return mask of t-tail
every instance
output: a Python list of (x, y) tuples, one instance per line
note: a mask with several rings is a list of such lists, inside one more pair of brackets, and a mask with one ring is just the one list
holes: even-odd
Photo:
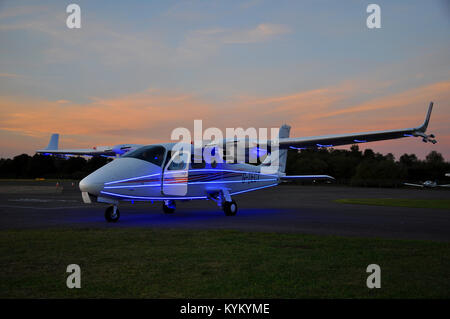
[[(288, 153), (288, 149), (280, 149), (279, 152), (279, 169), (278, 169), (280, 173), (285, 173), (286, 169), (286, 165)], [(280, 127), (279, 132), (279, 137), (280, 141), (283, 138), (288, 138), (290, 134), (290, 132), (291, 126), (285, 124)]]
[[(271, 152), (265, 159), (261, 165), (261, 173), (266, 174), (277, 174), (282, 176), (285, 175), (288, 150), (286, 149), (281, 149), (277, 146), (278, 150), (274, 150), (274, 145), (271, 145)], [(285, 124), (280, 127), (278, 134), (279, 140), (289, 137), (291, 126)], [(278, 155), (278, 159), (276, 158)]]
[[(295, 179), (306, 181), (307, 180), (313, 181), (320, 180), (334, 180), (333, 176), (325, 175), (303, 175), (287, 176), (285, 175), (288, 152), (288, 149), (284, 148), (279, 148), (279, 166), (278, 170), (281, 181), (296, 180)], [(285, 124), (280, 127), (279, 134), (279, 140), (289, 138), (291, 126)]]

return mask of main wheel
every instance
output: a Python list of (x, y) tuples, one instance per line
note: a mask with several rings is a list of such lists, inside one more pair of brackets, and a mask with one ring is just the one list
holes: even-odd
[(170, 214), (174, 213), (176, 208), (176, 204), (175, 201), (171, 200), (166, 200), (168, 201), (163, 201), (163, 212), (166, 214)]
[(233, 200), (229, 202), (227, 201), (223, 202), (222, 206), (225, 214), (227, 216), (232, 216), (236, 215), (237, 211), (237, 205), (235, 201)]
[(107, 222), (116, 222), (118, 221), (120, 217), (120, 213), (118, 209), (119, 208), (113, 209), (116, 207), (112, 206), (109, 206), (105, 211), (105, 218)]

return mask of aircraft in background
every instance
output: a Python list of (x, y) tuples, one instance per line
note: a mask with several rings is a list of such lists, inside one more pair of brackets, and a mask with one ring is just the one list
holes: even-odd
[(450, 187), (450, 184), (446, 184), (440, 185), (435, 181), (428, 180), (420, 184), (408, 183), (403, 183), (403, 185), (408, 186), (419, 187), (424, 188), (428, 188), (445, 187)]
[[(428, 180), (424, 182), (419, 184), (409, 183), (403, 183), (403, 185), (410, 186), (425, 188), (429, 188), (444, 187), (450, 187), (450, 184), (442, 184), (440, 185), (435, 181)], [(446, 177), (450, 177), (450, 173), (446, 173), (445, 175)]]
[[(211, 200), (217, 203), (228, 217), (237, 213), (237, 205), (231, 196), (275, 186), (288, 179), (322, 179), (329, 180), (334, 178), (326, 175), (310, 175), (286, 176), (285, 170), (288, 149), (320, 148), (410, 137), (421, 137), (424, 142), (436, 143), (433, 133), (427, 136), (426, 132), (433, 106), (431, 101), (424, 123), (420, 127), (392, 130), (334, 135), (294, 138), (289, 138), (290, 126), (284, 125), (279, 129), (278, 150), (274, 155), (269, 151), (263, 162), (258, 165), (243, 163), (212, 162), (210, 163), (194, 161), (194, 145), (188, 144), (183, 152), (176, 149), (177, 143), (167, 143), (142, 146), (131, 144), (124, 144), (135, 150), (122, 153), (122, 147), (96, 150), (58, 150), (54, 134), (47, 148), (37, 152), (45, 154), (53, 154), (121, 156), (95, 171), (80, 181), (79, 185), (84, 203), (100, 202), (110, 204), (105, 213), (105, 219), (109, 222), (116, 222), (120, 216), (118, 207), (119, 201), (161, 201), (164, 213), (174, 213), (177, 200)], [(236, 145), (237, 140), (224, 140), (225, 148)], [(271, 166), (272, 158), (277, 159), (279, 163), (275, 172)], [(270, 140), (266, 142), (269, 147), (273, 144)]]

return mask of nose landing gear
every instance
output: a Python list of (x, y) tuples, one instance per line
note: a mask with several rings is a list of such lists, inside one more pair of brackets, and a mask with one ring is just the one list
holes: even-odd
[(116, 205), (111, 205), (113, 206), (109, 206), (105, 211), (105, 218), (107, 222), (116, 222), (118, 221), (120, 217), (120, 213)]

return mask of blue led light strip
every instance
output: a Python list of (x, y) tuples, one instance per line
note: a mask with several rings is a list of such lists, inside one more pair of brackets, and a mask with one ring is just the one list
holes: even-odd
[[(273, 181), (277, 181), (277, 179), (262, 179), (258, 180), (243, 180), (223, 181), (219, 181), (197, 182), (188, 182), (187, 184), (189, 185), (204, 184), (211, 184), (232, 183), (239, 183), (258, 182)], [(134, 185), (112, 186), (106, 186), (103, 188), (107, 189), (126, 188), (131, 188), (150, 187), (154, 187), (161, 186), (161, 182), (157, 184), (139, 185)], [(177, 184), (164, 184), (164, 186), (173, 186), (186, 185), (186, 183), (179, 183)]]
[(301, 150), (308, 149), (305, 147), (299, 147), (289, 146), (290, 149)]
[[(199, 172), (212, 171), (221, 172), (225, 172), (242, 173), (240, 174), (247, 173), (256, 174), (266, 176), (278, 177), (278, 175), (272, 174), (265, 174), (260, 172), (254, 171), (243, 171), (237, 170), (219, 169), (192, 169), (188, 171), (191, 172)], [(163, 173), (166, 174), (167, 172)]]
[(136, 180), (138, 179), (150, 177), (154, 176), (161, 175), (161, 173), (154, 173), (156, 174), (147, 175), (136, 177), (120, 180), (108, 182), (107, 182), (103, 184), (106, 185), (118, 183), (129, 181)]
[[(261, 179), (259, 180), (242, 180), (224, 181), (218, 181), (200, 182), (188, 182), (189, 185), (194, 184), (212, 184), (231, 183), (239, 183), (258, 182), (271, 181), (275, 181), (278, 179)], [(166, 184), (165, 185), (166, 187)]]
[(205, 196), (200, 196), (194, 197), (196, 196), (188, 197), (150, 197), (138, 196), (124, 195), (113, 193), (102, 191), (100, 192), (103, 194), (105, 194), (117, 197), (127, 198), (134, 199), (153, 200), (160, 200), (179, 199), (207, 199), (207, 197)]
[[(161, 185), (161, 183), (159, 183), (157, 184), (138, 185), (128, 185), (110, 186), (105, 186), (104, 189), (111, 189), (128, 188), (133, 188), (150, 187), (160, 187)], [(169, 185), (164, 185), (167, 186)]]
[[(272, 174), (266, 174), (254, 171), (241, 171), (237, 170), (215, 169), (192, 169), (187, 172), (230, 172), (243, 174), (247, 173), (260, 175), (265, 176), (274, 177), (278, 177), (278, 175)], [(137, 180), (143, 178), (153, 177), (154, 176), (161, 175), (161, 173), (157, 173), (153, 174), (136, 177), (120, 180), (112, 181), (104, 183), (104, 185), (108, 185), (115, 184), (123, 182)], [(181, 172), (179, 171), (166, 171), (165, 170), (164, 175), (171, 174), (176, 174)]]
[(315, 144), (318, 146), (316, 147), (333, 147), (333, 145), (329, 144), (331, 145), (327, 145), (317, 144), (319, 143)]
[(243, 193), (257, 190), (270, 187), (277, 186), (278, 184), (279, 183), (275, 183), (273, 184), (267, 185), (255, 188), (245, 190), (232, 193), (229, 194), (231, 195), (235, 195)]

